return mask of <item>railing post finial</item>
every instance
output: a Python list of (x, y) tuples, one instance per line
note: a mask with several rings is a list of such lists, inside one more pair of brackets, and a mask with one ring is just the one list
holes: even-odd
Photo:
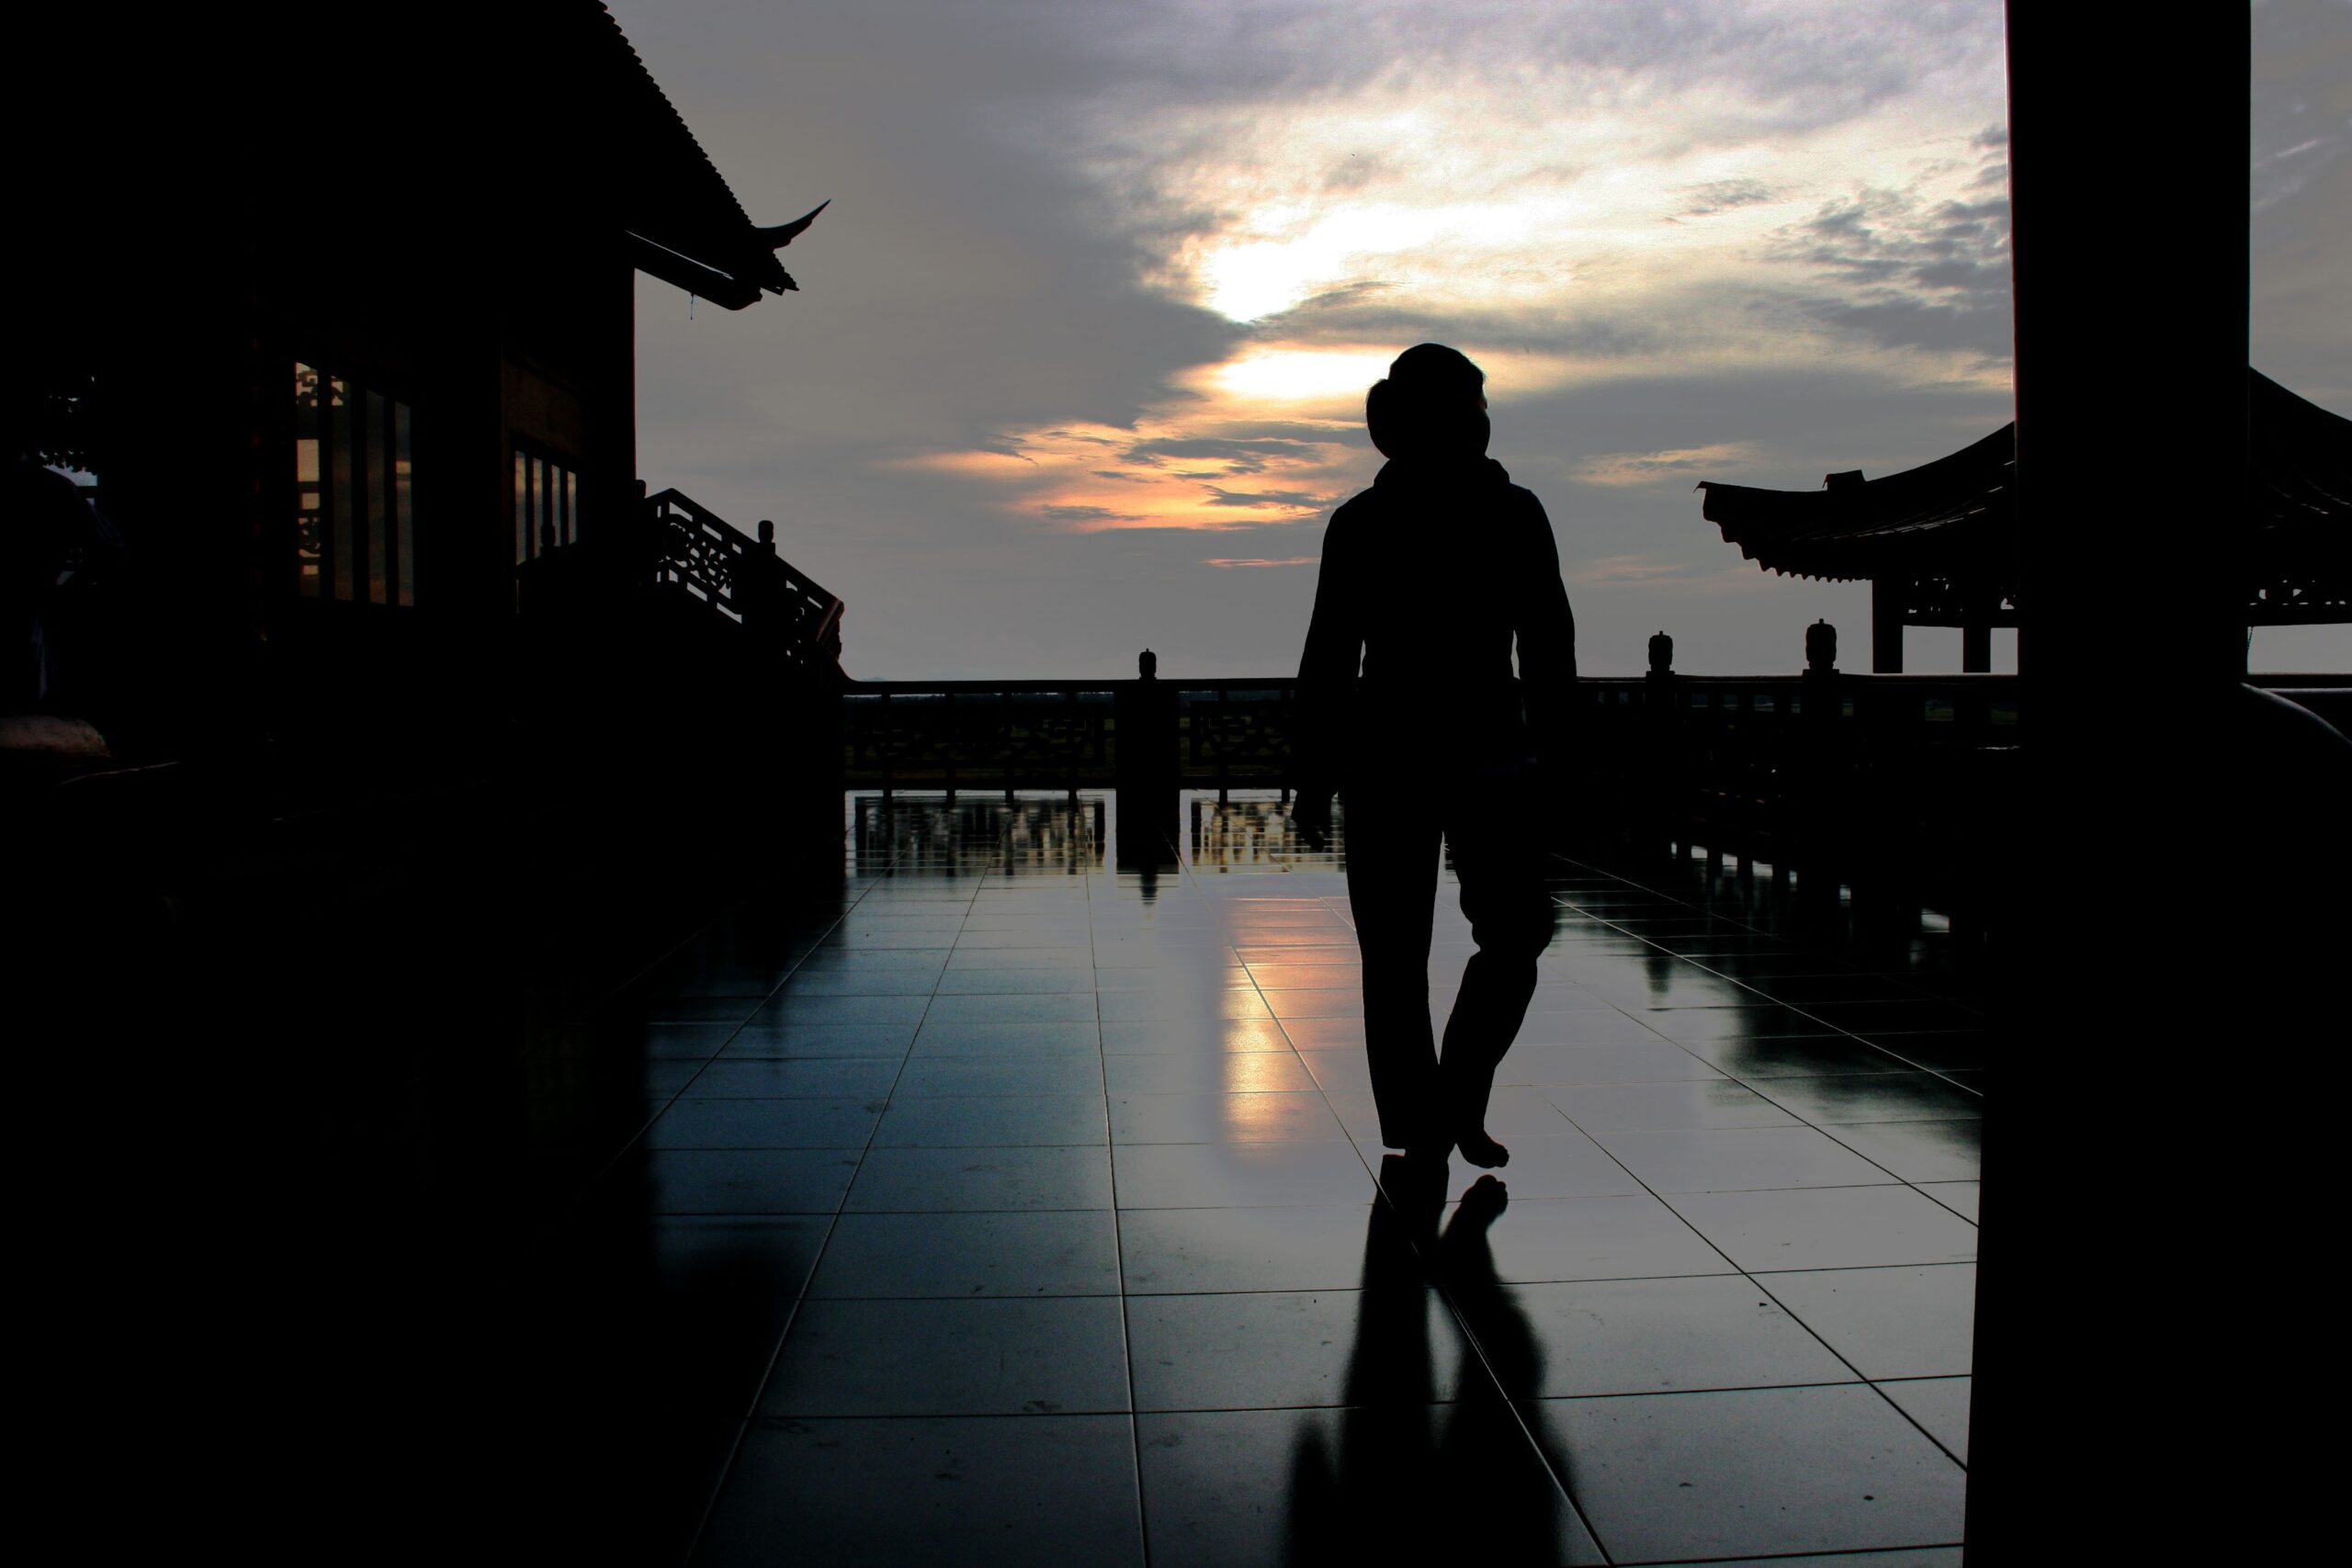
[(1808, 626), (1805, 633), (1806, 671), (1807, 675), (1831, 675), (1836, 673), (1838, 635), (1836, 627), (1824, 618)]

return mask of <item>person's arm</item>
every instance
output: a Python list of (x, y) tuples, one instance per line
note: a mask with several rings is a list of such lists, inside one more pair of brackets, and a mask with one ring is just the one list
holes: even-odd
[(1560, 569), (1555, 536), (1541, 502), (1529, 495), (1528, 544), (1514, 625), (1521, 691), (1535, 757), (1546, 769), (1557, 769), (1568, 761), (1578, 717), (1574, 622)]
[(1352, 574), (1351, 554), (1345, 542), (1351, 531), (1336, 513), (1325, 535), (1313, 612), (1299, 670), (1295, 710), (1298, 729), (1294, 740), (1294, 775), (1297, 797), (1296, 818), (1312, 839), (1318, 839), (1329, 819), (1330, 798), (1337, 789), (1363, 649), (1362, 596)]

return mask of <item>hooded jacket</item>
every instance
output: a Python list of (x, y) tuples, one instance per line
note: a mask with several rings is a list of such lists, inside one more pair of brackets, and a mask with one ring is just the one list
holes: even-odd
[(1565, 760), (1575, 696), (1574, 626), (1550, 523), (1539, 501), (1493, 459), (1481, 457), (1397, 457), (1384, 465), (1372, 486), (1337, 509), (1326, 532), (1315, 605), (1299, 673), (1295, 767), (1302, 795), (1347, 788), (1370, 765), (1406, 773), (1504, 765), (1529, 758), (1555, 766)]

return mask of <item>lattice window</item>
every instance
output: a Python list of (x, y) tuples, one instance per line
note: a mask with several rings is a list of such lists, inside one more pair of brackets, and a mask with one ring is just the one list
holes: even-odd
[(518, 566), (538, 558), (544, 551), (575, 543), (578, 537), (579, 474), (560, 460), (519, 447), (514, 453), (514, 563)]
[(406, 403), (326, 371), (299, 362), (294, 366), (296, 519), (296, 590), (301, 597), (403, 606), (413, 605), (414, 547), (412, 410)]

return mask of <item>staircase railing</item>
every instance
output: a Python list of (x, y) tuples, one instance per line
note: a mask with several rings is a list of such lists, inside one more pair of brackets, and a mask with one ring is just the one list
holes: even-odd
[(831, 664), (835, 653), (842, 602), (776, 554), (773, 523), (763, 519), (755, 540), (673, 488), (645, 498), (655, 555), (653, 575), (656, 585), (695, 600), (773, 646), (795, 664)]

